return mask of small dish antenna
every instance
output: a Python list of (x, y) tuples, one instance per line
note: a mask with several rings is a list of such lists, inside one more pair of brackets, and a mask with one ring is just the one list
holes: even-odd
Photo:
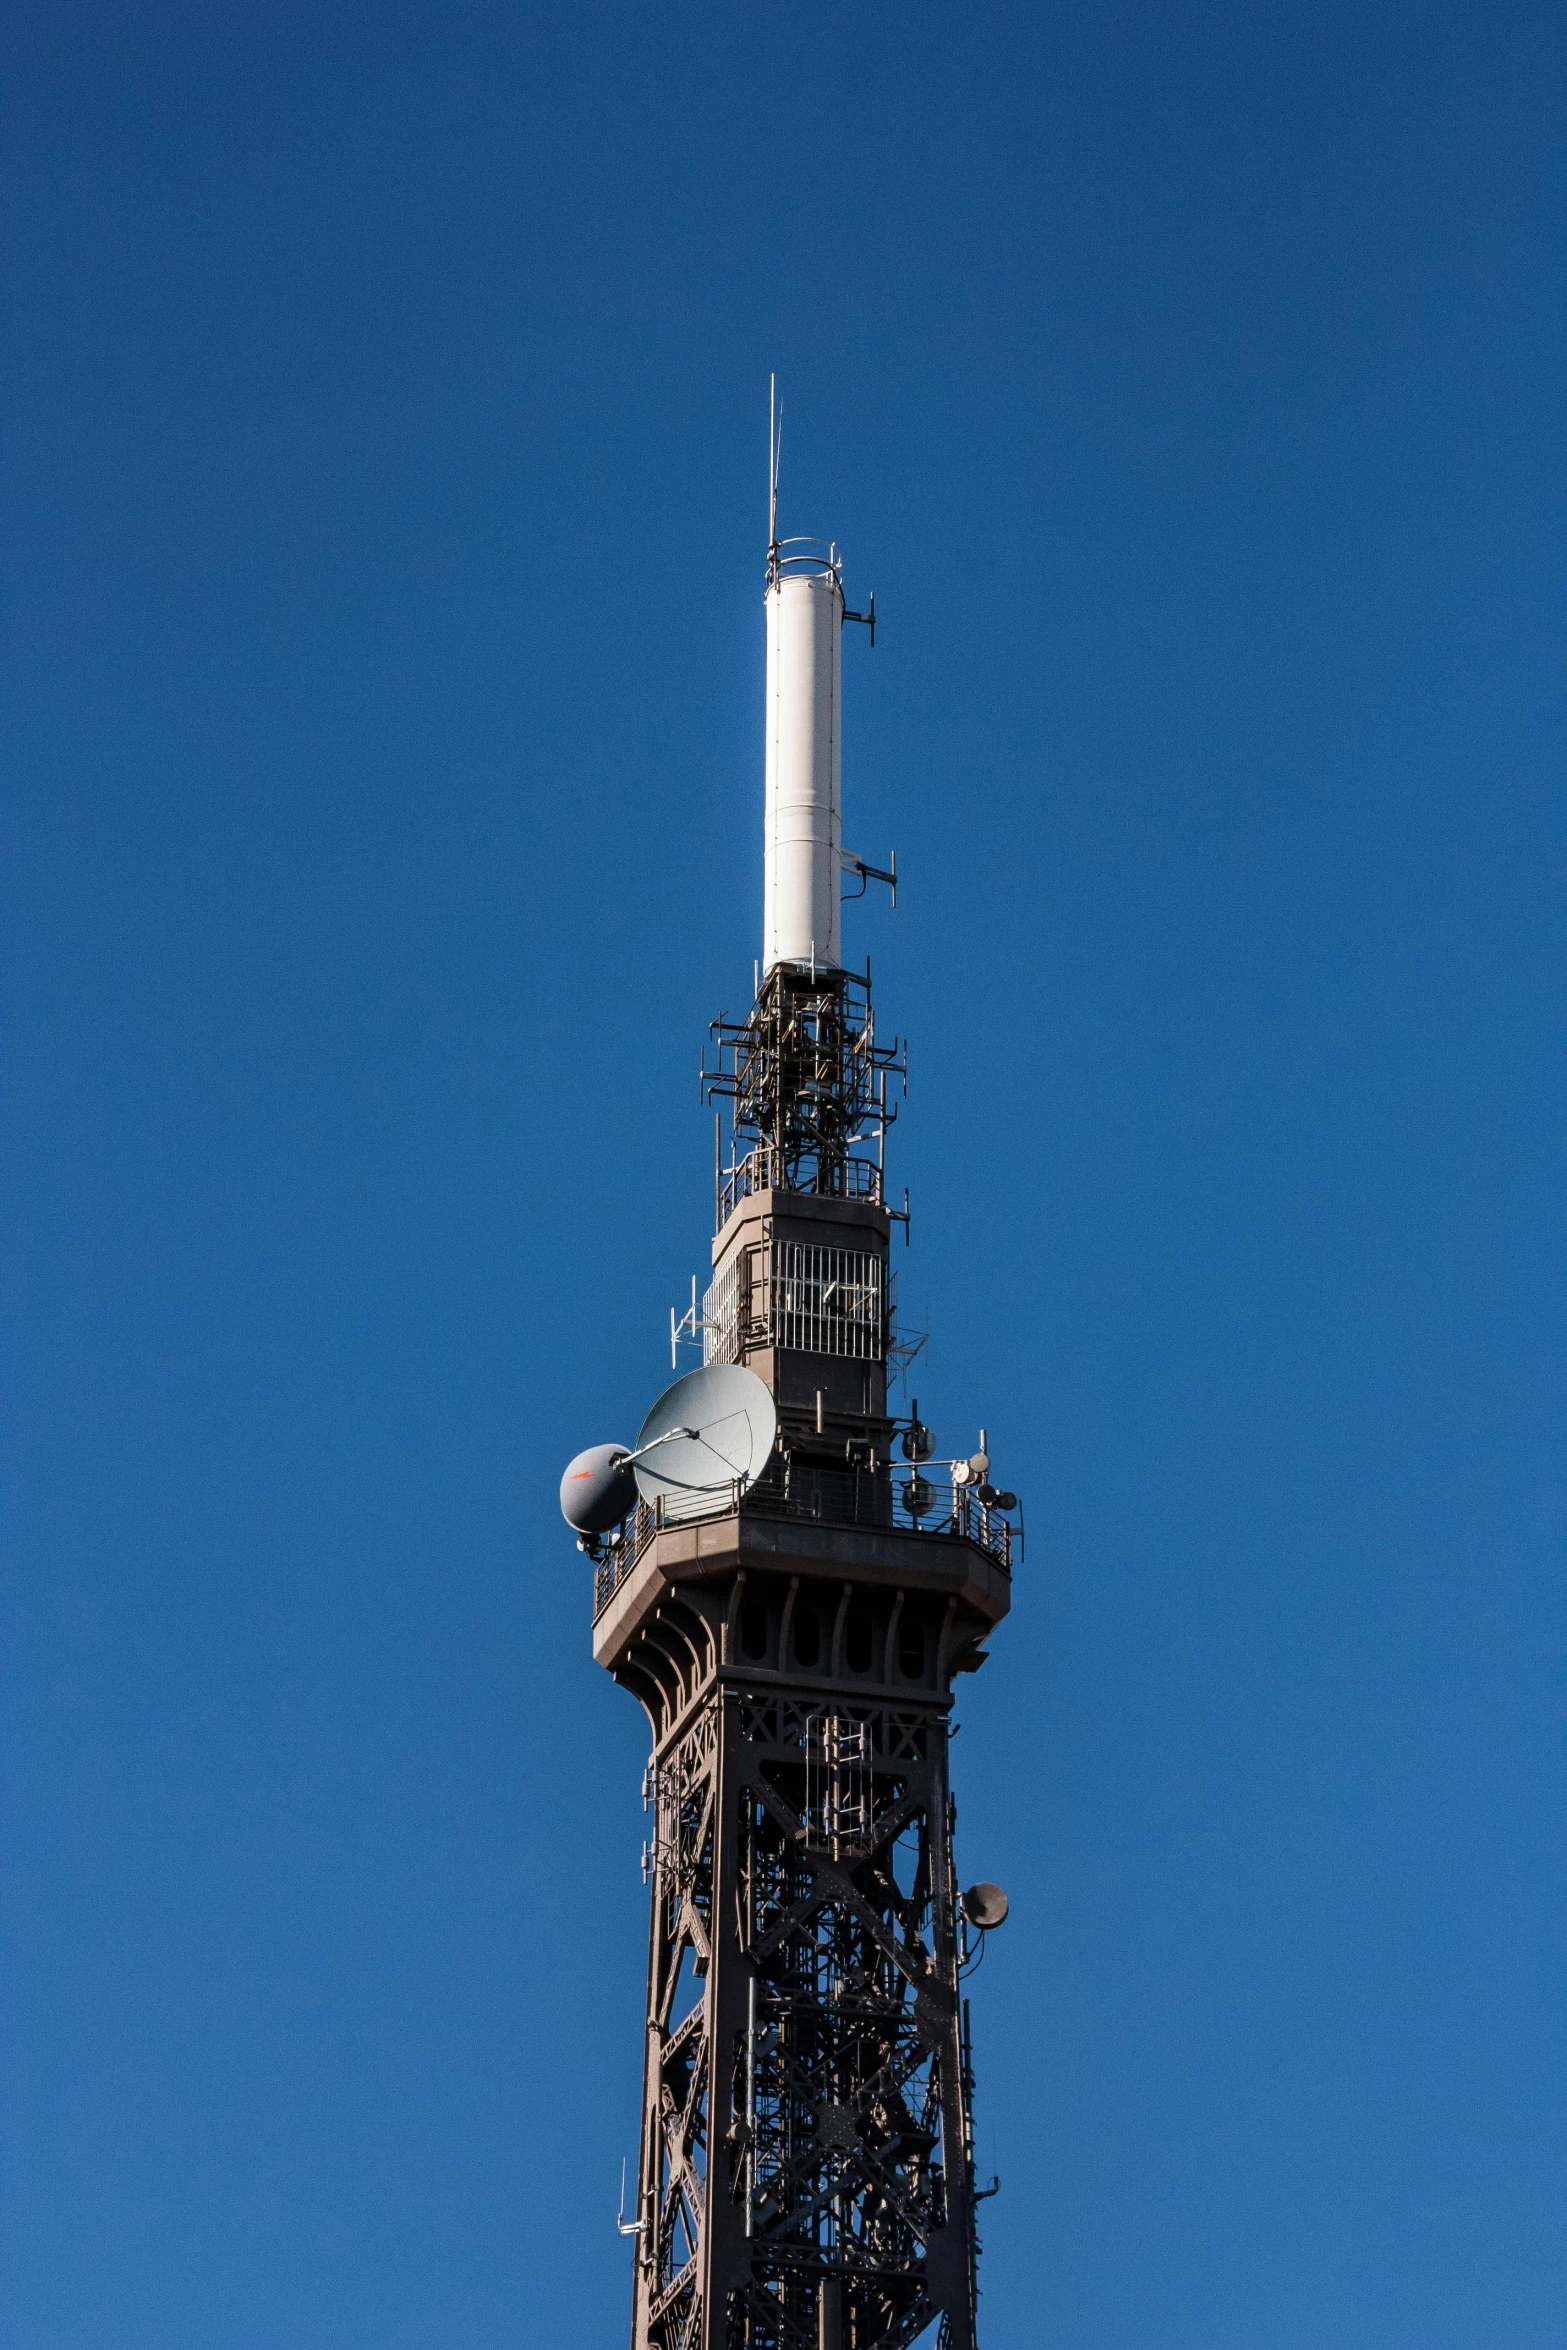
[(765, 1469), (776, 1441), (777, 1417), (774, 1399), (760, 1378), (740, 1365), (709, 1364), (684, 1375), (659, 1396), (644, 1419), (630, 1460), (639, 1494), (652, 1507), (662, 1499), (667, 1514), (700, 1514), (732, 1493), (743, 1493)]
[(918, 1398), (913, 1400), (911, 1421), (901, 1437), (901, 1449), (906, 1459), (917, 1466), (929, 1460), (935, 1451), (935, 1438), (931, 1430), (920, 1420)]
[(1009, 1901), (1001, 1887), (993, 1882), (982, 1881), (967, 1889), (961, 1897), (961, 1908), (968, 1922), (983, 1932), (993, 1931), (1005, 1922), (1009, 1913)]

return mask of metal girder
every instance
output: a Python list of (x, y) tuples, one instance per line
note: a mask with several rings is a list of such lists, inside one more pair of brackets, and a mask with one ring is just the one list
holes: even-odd
[(975, 2250), (972, 2138), (958, 1986), (959, 1948), (944, 1710), (715, 1680), (699, 1710), (657, 1755), (646, 2071), (638, 2211), (634, 2350), (902, 2350), (938, 2323), (942, 2350), (974, 2350)]

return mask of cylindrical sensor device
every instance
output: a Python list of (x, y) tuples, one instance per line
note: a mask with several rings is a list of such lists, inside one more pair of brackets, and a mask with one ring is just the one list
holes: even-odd
[(767, 634), (766, 836), (763, 972), (783, 963), (833, 970), (840, 966), (841, 751), (840, 746), (842, 592), (835, 567), (781, 571), (768, 587), (765, 602)]

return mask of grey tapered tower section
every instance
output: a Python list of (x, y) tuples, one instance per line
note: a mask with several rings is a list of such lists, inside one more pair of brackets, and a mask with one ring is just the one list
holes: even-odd
[[(700, 1316), (707, 1360), (744, 1364), (766, 1382), (778, 1406), (779, 1444), (765, 1472), (743, 1493), (704, 1498), (696, 1515), (640, 1505), (595, 1554), (594, 1656), (645, 1707), (651, 1727), (651, 1907), (643, 2112), (635, 2213), (633, 2350), (901, 2350), (934, 2327), (942, 2350), (973, 2350), (976, 2337), (976, 2186), (963, 1960), (971, 1945), (954, 1869), (948, 1741), (954, 1677), (984, 1661), (983, 1640), (1009, 1609), (1013, 1530), (983, 1460), (936, 1469), (924, 1431), (889, 1409), (889, 1355), (898, 1362), (888, 1244), (895, 1221), (883, 1189), (889, 1077), (903, 1075), (902, 1049), (877, 1042), (867, 975), (778, 960), (745, 1021), (718, 1021), (705, 1086), (730, 1104), (732, 1145), (717, 1175), (711, 1284)], [(794, 558), (774, 541), (769, 592)]]

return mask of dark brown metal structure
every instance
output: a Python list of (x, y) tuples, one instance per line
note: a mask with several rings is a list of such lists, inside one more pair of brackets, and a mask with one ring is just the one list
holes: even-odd
[(634, 2350), (902, 2350), (935, 2326), (942, 2350), (975, 2350), (977, 2240), (970, 2069), (960, 1971), (969, 1946), (954, 1870), (948, 1736), (954, 1678), (983, 1662), (985, 1637), (1008, 1610), (1014, 1530), (982, 1462), (934, 1473), (927, 1433), (888, 1410), (890, 1213), (882, 1200), (887, 1078), (902, 1056), (876, 1043), (868, 977), (777, 967), (746, 1022), (714, 1024), (721, 1052), (704, 1080), (732, 1101), (735, 1149), (719, 1177), (712, 1281), (701, 1314), (708, 1359), (744, 1363), (766, 1381), (779, 1407), (779, 1447), (757, 1483), (676, 1522), (644, 1505), (595, 1551), (594, 1656), (645, 1706), (654, 1738), (647, 1793), (654, 1820), (644, 2100), (635, 2219)]

